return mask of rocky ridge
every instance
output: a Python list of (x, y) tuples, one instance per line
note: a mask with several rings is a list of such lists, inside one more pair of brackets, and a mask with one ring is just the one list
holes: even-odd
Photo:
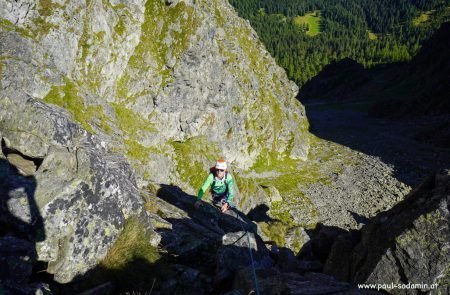
[(199, 182), (188, 178), (192, 171), (185, 168), (185, 162), (191, 162), (193, 167), (202, 171), (208, 168), (210, 158), (220, 154), (226, 157), (236, 169), (246, 169), (269, 153), (294, 158), (305, 159), (308, 151), (307, 122), (303, 108), (294, 98), (298, 89), (269, 55), (248, 23), (238, 17), (228, 2), (188, 1), (166, 1), (152, 0), (121, 3), (114, 1), (77, 1), (69, 3), (43, 1), (18, 3), (5, 1), (0, 8), (2, 18), (2, 75), (3, 95), (12, 99), (18, 99), (27, 95), (66, 108), (86, 130), (97, 135), (110, 151), (124, 153), (135, 169), (140, 187), (149, 181), (178, 183), (186, 189), (192, 189)]
[[(153, 187), (157, 198), (152, 204), (152, 211), (156, 212), (171, 224), (170, 230), (165, 222), (155, 226), (156, 231), (160, 233), (162, 237), (161, 243), (171, 256), (178, 257), (175, 264), (165, 265), (166, 269), (176, 269), (171, 273), (177, 273), (167, 278), (154, 290), (163, 294), (172, 294), (182, 289), (182, 293), (197, 294), (209, 294), (213, 293), (228, 294), (246, 294), (258, 291), (262, 294), (321, 294), (328, 293), (351, 294), (357, 290), (346, 282), (339, 281), (330, 276), (318, 273), (316, 264), (304, 263), (295, 257), (294, 253), (289, 249), (272, 247), (261, 239), (260, 232), (256, 224), (240, 211), (233, 209), (224, 214), (220, 213), (218, 208), (206, 203), (196, 211), (192, 207), (191, 197), (177, 187), (164, 185)], [(151, 201), (152, 192), (146, 197)]]

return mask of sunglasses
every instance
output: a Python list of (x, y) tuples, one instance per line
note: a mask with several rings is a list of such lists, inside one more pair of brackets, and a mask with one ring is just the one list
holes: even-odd
[(226, 170), (220, 169), (215, 170), (219, 172), (224, 172)]

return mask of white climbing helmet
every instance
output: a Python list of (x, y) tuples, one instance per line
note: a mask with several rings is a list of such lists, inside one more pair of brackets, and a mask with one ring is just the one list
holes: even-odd
[(215, 169), (218, 170), (225, 170), (227, 169), (227, 165), (225, 160), (221, 159), (220, 159), (216, 162)]

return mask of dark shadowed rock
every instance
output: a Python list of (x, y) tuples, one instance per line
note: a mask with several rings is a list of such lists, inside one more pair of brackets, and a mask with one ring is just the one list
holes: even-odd
[(36, 262), (36, 253), (33, 242), (8, 235), (0, 237), (0, 294), (11, 295), (22, 294), (26, 295), (37, 294), (45, 295), (52, 294), (48, 285), (43, 283), (34, 282), (30, 282), (30, 277), (32, 273), (34, 263)]
[(318, 273), (308, 273), (303, 275), (293, 272), (282, 273), (276, 269), (256, 269), (256, 275), (257, 279), (255, 281), (250, 268), (240, 270), (233, 284), (234, 289), (243, 291), (238, 294), (251, 294), (258, 289), (259, 294), (300, 294), (304, 295), (323, 294), (365, 294), (350, 285), (350, 284), (338, 281), (332, 277)]
[(303, 247), (298, 256), (299, 259), (312, 261), (317, 260), (321, 261), (322, 263), (325, 262), (330, 252), (331, 247), (337, 238), (348, 235), (347, 231), (337, 227), (329, 226), (325, 226), (319, 223), (315, 230), (310, 230), (312, 237)]
[(222, 245), (218, 250), (217, 254), (216, 273), (215, 281), (220, 282), (231, 277), (240, 269), (247, 266), (260, 267), (270, 267), (273, 263), (266, 248), (263, 243), (260, 237), (250, 232), (242, 231), (237, 232), (232, 232), (225, 234), (222, 238)]
[(340, 280), (344, 281), (348, 280), (348, 278), (350, 271), (350, 262), (349, 257), (351, 256), (354, 243), (348, 239), (342, 237), (338, 237), (334, 242), (331, 249), (330, 253), (325, 264), (323, 268), (324, 273), (331, 275)]
[(19, 284), (23, 284), (27, 283), (32, 272), (33, 265), (36, 259), (36, 253), (34, 249), (34, 244), (28, 241), (19, 239), (12, 236), (0, 237), (0, 281), (11, 281)]
[[(387, 282), (397, 284), (428, 284), (428, 286), (420, 286), (408, 290), (407, 294), (417, 294), (431, 290), (431, 284), (438, 284), (438, 294), (448, 294), (450, 278), (450, 230), (449, 226), (450, 214), (450, 170), (444, 170), (429, 178), (405, 199), (390, 210), (382, 213), (373, 219), (371, 223), (363, 228), (361, 242), (350, 251), (348, 243), (341, 241), (334, 244), (330, 258), (326, 265), (326, 272), (333, 274), (341, 272), (340, 276), (343, 280), (348, 271), (347, 280), (360, 283), (383, 283)], [(403, 294), (404, 290), (398, 289), (393, 289), (388, 291), (397, 294)]]

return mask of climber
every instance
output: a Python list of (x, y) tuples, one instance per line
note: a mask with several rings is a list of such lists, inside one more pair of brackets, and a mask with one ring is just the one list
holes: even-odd
[(195, 204), (195, 209), (199, 208), (202, 204), (201, 200), (205, 192), (210, 188), (212, 196), (213, 203), (218, 206), (220, 206), (222, 212), (226, 212), (232, 205), (231, 201), (233, 197), (233, 180), (232, 176), (228, 173), (227, 169), (227, 165), (224, 159), (219, 159), (214, 167), (210, 169), (210, 173), (199, 191), (197, 200)]

